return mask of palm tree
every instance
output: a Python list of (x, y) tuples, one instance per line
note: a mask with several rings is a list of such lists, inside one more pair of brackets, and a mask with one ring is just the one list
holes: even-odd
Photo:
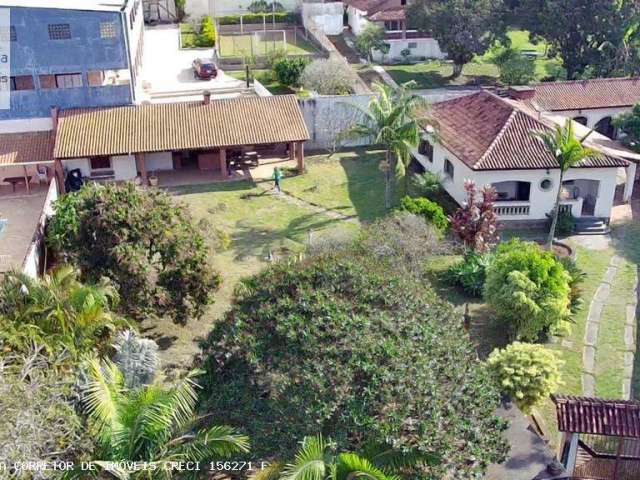
[(361, 454), (349, 452), (336, 454), (332, 454), (333, 444), (326, 441), (319, 435), (315, 437), (306, 437), (303, 442), (292, 463), (284, 464), (280, 462), (272, 463), (267, 467), (254, 473), (249, 480), (397, 480), (401, 478), (395, 472), (403, 468), (421, 463), (432, 463), (438, 460), (435, 455), (405, 454), (400, 454), (378, 446), (371, 446)]
[(555, 204), (552, 213), (552, 221), (547, 241), (547, 247), (551, 250), (559, 213), (559, 209), (563, 178), (568, 169), (579, 164), (589, 157), (595, 157), (600, 154), (589, 148), (584, 146), (584, 143), (593, 130), (589, 131), (584, 137), (578, 139), (575, 134), (572, 120), (567, 119), (565, 126), (556, 126), (554, 130), (540, 131), (536, 131), (530, 132), (542, 141), (549, 152), (554, 158), (558, 164), (560, 169), (560, 177), (557, 189)]
[(43, 345), (49, 354), (57, 354), (66, 350), (73, 358), (77, 358), (83, 353), (108, 344), (110, 335), (118, 328), (129, 324), (126, 320), (112, 313), (118, 301), (117, 291), (106, 281), (94, 285), (80, 283), (78, 270), (68, 265), (63, 265), (46, 275), (41, 279), (34, 279), (20, 272), (9, 272), (0, 283), (0, 343), (13, 350), (23, 351), (35, 343)]
[(405, 177), (405, 187), (407, 182), (406, 171), (411, 159), (411, 149), (417, 148), (420, 138), (421, 129), (416, 117), (418, 107), (426, 111), (428, 106), (423, 98), (409, 92), (415, 82), (407, 82), (395, 90), (386, 85), (375, 83), (373, 87), (377, 94), (370, 101), (366, 109), (354, 104), (352, 106), (361, 112), (364, 118), (346, 131), (345, 136), (352, 138), (368, 137), (372, 139), (372, 144), (381, 145), (385, 150), (385, 159), (381, 162), (380, 166), (385, 176), (385, 189), (384, 202), (387, 209), (391, 207), (391, 198), (392, 176), (396, 173)]
[[(194, 415), (197, 398), (195, 390), (197, 386), (192, 378), (200, 372), (194, 371), (172, 387), (164, 388), (157, 383), (133, 388), (127, 388), (122, 373), (114, 363), (95, 359), (88, 362), (88, 375), (90, 380), (84, 392), (83, 402), (99, 448), (97, 457), (101, 459), (94, 464), (118, 478), (157, 479), (172, 479), (172, 471), (161, 468), (169, 462), (206, 462), (249, 450), (248, 438), (237, 434), (232, 428), (224, 426), (214, 426), (207, 429), (197, 429), (198, 424), (201, 420)], [(123, 469), (111, 468), (109, 462), (145, 462), (158, 466), (156, 470), (129, 472)], [(68, 474), (66, 478), (86, 478), (87, 472), (74, 471)], [(94, 476), (89, 478), (98, 478), (98, 471)]]

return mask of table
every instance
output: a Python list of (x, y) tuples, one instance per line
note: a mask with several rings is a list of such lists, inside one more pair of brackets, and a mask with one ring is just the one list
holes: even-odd
[(16, 185), (22, 183), (26, 185), (27, 187), (27, 183), (31, 181), (32, 177), (33, 176), (17, 176), (15, 177), (4, 177), (3, 181), (11, 184), (12, 186), (12, 191), (15, 192), (16, 190)]

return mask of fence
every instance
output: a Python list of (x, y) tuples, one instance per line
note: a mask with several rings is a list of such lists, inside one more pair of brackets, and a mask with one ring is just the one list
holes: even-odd
[(37, 278), (44, 270), (46, 261), (45, 232), (46, 224), (48, 220), (53, 214), (52, 204), (58, 197), (58, 188), (55, 176), (50, 182), (49, 186), (41, 214), (39, 219), (30, 245), (22, 265), (22, 271), (27, 275), (33, 278)]

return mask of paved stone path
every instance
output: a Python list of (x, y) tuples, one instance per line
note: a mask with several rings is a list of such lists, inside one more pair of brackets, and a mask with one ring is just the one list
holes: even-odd
[[(582, 377), (583, 395), (588, 396), (595, 396), (595, 378), (598, 337), (602, 312), (607, 303), (611, 291), (615, 286), (615, 278), (623, 263), (623, 259), (617, 255), (613, 255), (608, 267), (600, 283), (590, 304), (585, 331), (583, 354), (583, 372)], [(629, 399), (631, 395), (631, 387), (636, 349), (636, 317), (638, 280), (636, 275), (634, 283), (635, 287), (625, 308), (625, 318), (624, 341), (625, 348), (624, 355), (622, 394), (624, 399)]]

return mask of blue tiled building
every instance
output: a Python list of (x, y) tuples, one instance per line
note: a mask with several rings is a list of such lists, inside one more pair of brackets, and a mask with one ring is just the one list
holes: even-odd
[(49, 117), (52, 106), (63, 108), (109, 106), (134, 103), (137, 77), (142, 59), (144, 30), (141, 0), (0, 0), (0, 8), (10, 8), (11, 79), (10, 110), (0, 110), (0, 120), (11, 120)]

